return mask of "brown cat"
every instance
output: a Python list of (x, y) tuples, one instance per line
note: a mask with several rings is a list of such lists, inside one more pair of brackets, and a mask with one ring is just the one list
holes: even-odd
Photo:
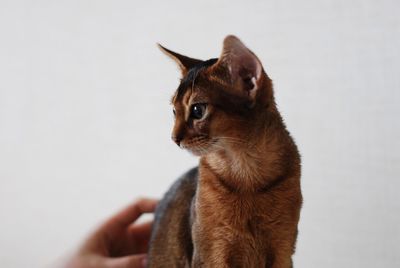
[(172, 101), (174, 107), (175, 121), (172, 138), (181, 148), (187, 149), (200, 157), (199, 167), (191, 170), (175, 183), (160, 203), (156, 213), (150, 246), (148, 267), (292, 267), (291, 257), (294, 252), (302, 198), (300, 186), (300, 157), (296, 146), (285, 126), (274, 101), (272, 82), (264, 71), (259, 59), (234, 36), (227, 36), (224, 41), (221, 58), (203, 61), (183, 56), (160, 46), (163, 51), (177, 62), (181, 69), (183, 77)]

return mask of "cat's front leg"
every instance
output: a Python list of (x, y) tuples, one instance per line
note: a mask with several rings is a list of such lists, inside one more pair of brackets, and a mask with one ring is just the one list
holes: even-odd
[(281, 250), (276, 250), (273, 254), (273, 261), (272, 263), (267, 261), (267, 266), (265, 267), (278, 268), (293, 268), (292, 257), (292, 253), (284, 250), (285, 249), (279, 249)]
[(192, 257), (192, 268), (217, 268), (215, 267), (222, 268), (250, 267), (245, 265), (239, 265), (238, 261), (238, 256), (231, 256), (235, 252), (228, 250), (234, 246), (226, 244), (224, 240), (214, 233), (205, 232), (205, 230), (200, 228), (196, 229), (196, 225), (194, 223), (193, 235), (194, 249)]
[(232, 267), (227, 264), (228, 258), (221, 249), (221, 247), (215, 244), (216, 242), (219, 244), (222, 242), (215, 239), (215, 234), (207, 232), (205, 228), (201, 228), (199, 224), (195, 222), (193, 225), (192, 233), (193, 245), (194, 245), (192, 259), (192, 268), (216, 268), (214, 267), (223, 268), (228, 268)]
[(192, 259), (192, 263), (191, 268), (196, 268), (203, 267), (202, 263), (197, 252), (195, 251), (197, 250), (194, 250)]
[(283, 259), (279, 259), (275, 260), (272, 266), (269, 267), (273, 268), (293, 268), (293, 266), (291, 258), (285, 258)]

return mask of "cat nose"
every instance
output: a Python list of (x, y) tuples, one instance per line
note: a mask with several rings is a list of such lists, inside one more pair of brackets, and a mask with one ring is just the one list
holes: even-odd
[(172, 137), (171, 137), (174, 142), (179, 146), (180, 146), (181, 140), (182, 142), (183, 136), (181, 135), (172, 135)]

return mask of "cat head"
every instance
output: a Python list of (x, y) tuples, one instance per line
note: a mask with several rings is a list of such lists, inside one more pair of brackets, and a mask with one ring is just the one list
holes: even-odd
[(269, 108), (274, 106), (272, 87), (271, 81), (265, 73), (260, 61), (237, 37), (231, 35), (224, 38), (222, 54), (219, 59), (212, 59), (204, 61), (181, 55), (159, 45), (161, 50), (175, 61), (180, 68), (182, 75), (180, 84), (172, 98), (173, 112), (175, 116), (175, 123), (172, 133), (172, 140), (181, 147), (187, 149), (196, 155), (204, 155), (214, 151), (244, 146), (258, 129)]

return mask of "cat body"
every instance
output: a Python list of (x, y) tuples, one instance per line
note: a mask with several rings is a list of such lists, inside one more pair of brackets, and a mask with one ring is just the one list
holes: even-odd
[(287, 130), (274, 102), (272, 83), (264, 71), (258, 58), (234, 36), (228, 36), (224, 41), (224, 48), (220, 58), (202, 61), (186, 57), (163, 48), (164, 52), (177, 61), (182, 71), (183, 79), (172, 101), (176, 118), (172, 138), (178, 145), (200, 156), (199, 166), (186, 174), (173, 185), (161, 202), (156, 212), (149, 253), (149, 267), (292, 267), (291, 257), (294, 252), (302, 198), (300, 186), (300, 158), (296, 145)]
[(148, 262), (148, 267), (190, 267), (191, 260), (193, 252), (193, 245), (191, 231), (191, 209), (193, 198), (195, 195), (198, 179), (198, 168), (193, 168), (180, 177), (171, 187), (160, 202), (156, 209), (151, 238)]

